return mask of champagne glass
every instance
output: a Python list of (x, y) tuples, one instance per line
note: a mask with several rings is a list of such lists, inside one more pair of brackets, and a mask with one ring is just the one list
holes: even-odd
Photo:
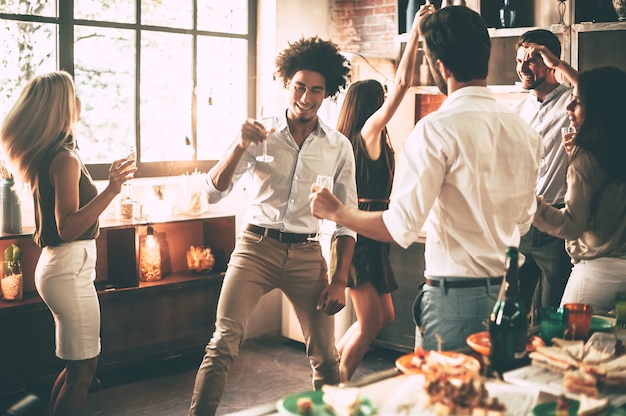
[[(323, 187), (328, 189), (332, 193), (333, 191), (333, 177), (330, 176), (318, 175), (315, 183)], [(321, 231), (324, 221), (323, 219), (318, 220), (318, 225), (316, 235), (307, 239), (310, 241), (320, 241)]]
[(259, 122), (262, 124), (266, 131), (266, 137), (263, 141), (262, 146), (263, 144), (263, 155), (257, 156), (256, 160), (262, 162), (268, 163), (273, 161), (274, 157), (267, 154), (267, 142), (270, 134), (276, 130), (277, 117), (273, 116), (269, 116), (265, 117), (262, 117)]
[(574, 145), (573, 142), (574, 138), (576, 134), (576, 127), (572, 126), (569, 126), (561, 128), (562, 142), (565, 149), (567, 153), (570, 153)]

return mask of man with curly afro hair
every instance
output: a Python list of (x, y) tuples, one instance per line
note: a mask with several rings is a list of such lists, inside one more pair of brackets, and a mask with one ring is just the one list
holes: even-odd
[(346, 64), (347, 61), (344, 56), (339, 53), (337, 46), (329, 42), (322, 40), (318, 37), (312, 37), (310, 38), (303, 38), (293, 43), (278, 56), (275, 61), (276, 67), (276, 75), (282, 79), (283, 85), (286, 89), (294, 74), (301, 70), (309, 70), (320, 73), (326, 79), (326, 97), (335, 98), (337, 94), (345, 87), (349, 78), (350, 69)]
[[(334, 315), (345, 306), (345, 290), (356, 237), (353, 231), (337, 224), (334, 231), (337, 247), (337, 265), (329, 274), (318, 236), (318, 219), (310, 213), (308, 195), (319, 174), (333, 178), (333, 194), (347, 206), (357, 208), (357, 200), (354, 157), (350, 140), (318, 118), (317, 113), (325, 98), (336, 96), (349, 80), (349, 64), (334, 44), (315, 37), (299, 39), (279, 54), (276, 60), (276, 73), (288, 92), (289, 102), (285, 111), (277, 115), (274, 126), (268, 132), (259, 121), (248, 119), (222, 159), (209, 171), (206, 188), (209, 202), (214, 203), (229, 194), (238, 180), (246, 174), (251, 175), (250, 197), (244, 218), (245, 222), (231, 256), (218, 303), (214, 332), (196, 376), (189, 415), (214, 415), (224, 390), (228, 370), (238, 353), (249, 319), (262, 296), (275, 289), (281, 290), (290, 301), (300, 322), (312, 371), (313, 387), (319, 390), (323, 384), (337, 384), (339, 380), (338, 358), (334, 336)], [(275, 159), (269, 162), (262, 158), (265, 139), (268, 153)]]

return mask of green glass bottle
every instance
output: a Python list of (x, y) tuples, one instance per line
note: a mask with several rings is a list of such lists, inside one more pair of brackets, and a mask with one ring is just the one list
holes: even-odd
[(517, 247), (508, 247), (506, 253), (506, 267), (505, 278), (496, 303), (490, 316), (489, 329), (491, 346), (490, 353), (491, 368), (500, 374), (507, 371), (526, 365), (529, 361), (526, 350), (528, 338), (528, 319), (525, 308), (520, 298), (519, 293), (518, 252)]

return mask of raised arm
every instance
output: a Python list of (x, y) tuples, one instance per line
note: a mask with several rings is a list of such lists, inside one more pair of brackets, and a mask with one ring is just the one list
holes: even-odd
[(545, 46), (532, 43), (524, 43), (523, 45), (526, 49), (526, 54), (529, 56), (539, 54), (547, 67), (559, 71), (573, 86), (577, 85), (578, 75), (578, 71), (566, 62), (557, 57)]
[(433, 4), (428, 4), (420, 7), (412, 26), (407, 43), (397, 69), (393, 85), (386, 99), (383, 104), (365, 123), (361, 131), (362, 136), (369, 156), (373, 159), (378, 159), (381, 150), (380, 143), (380, 136), (382, 131), (393, 116), (398, 108), (406, 93), (412, 84), (417, 60), (419, 39), (419, 24), (423, 17), (435, 11)]

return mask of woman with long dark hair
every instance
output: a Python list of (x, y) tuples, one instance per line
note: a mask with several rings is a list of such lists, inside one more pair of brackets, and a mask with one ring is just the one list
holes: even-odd
[(611, 67), (602, 67), (579, 73), (578, 80), (572, 79), (574, 88), (571, 101), (567, 108), (571, 124), (577, 130), (572, 140), (564, 143), (570, 155), (567, 176), (568, 189), (565, 198), (565, 207), (559, 210), (549, 206), (540, 199), (533, 224), (551, 234), (560, 236), (566, 240), (566, 248), (574, 264), (561, 303), (590, 303), (596, 313), (606, 313), (615, 307), (614, 298), (620, 284), (626, 281), (626, 188), (626, 166), (623, 159), (626, 152), (626, 130), (624, 126), (625, 110), (623, 99), (626, 95), (626, 71)]

